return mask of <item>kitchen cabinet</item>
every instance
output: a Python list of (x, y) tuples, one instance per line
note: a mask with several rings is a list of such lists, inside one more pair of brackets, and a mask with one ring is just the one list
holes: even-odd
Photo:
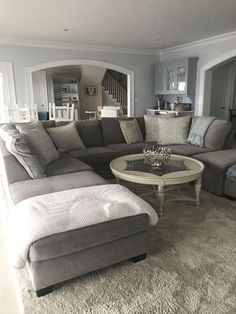
[(193, 57), (187, 58), (177, 60), (167, 63), (161, 63), (156, 66), (155, 71), (155, 95), (184, 95), (191, 96), (195, 95), (196, 76), (197, 70), (197, 62), (198, 58)]

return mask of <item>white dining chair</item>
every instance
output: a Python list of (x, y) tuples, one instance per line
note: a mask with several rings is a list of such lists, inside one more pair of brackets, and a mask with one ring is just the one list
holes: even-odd
[(73, 121), (74, 119), (74, 104), (68, 104), (60, 106), (56, 106), (55, 103), (49, 103), (49, 118), (50, 120), (63, 121)]
[(38, 115), (37, 108), (36, 104), (30, 105), (25, 104), (23, 105), (15, 104), (6, 108), (6, 114), (8, 122), (13, 123), (26, 123), (39, 120), (38, 119)]

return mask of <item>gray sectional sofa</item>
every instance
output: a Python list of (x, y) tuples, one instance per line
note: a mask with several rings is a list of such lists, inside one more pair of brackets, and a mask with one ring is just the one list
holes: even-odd
[[(48, 293), (54, 284), (109, 265), (131, 258), (135, 261), (145, 258), (148, 247), (148, 216), (143, 214), (137, 216), (120, 219), (47, 237), (33, 243), (30, 248), (28, 264), (32, 275), (33, 288), (37, 291), (38, 296)], [(60, 158), (47, 165), (45, 169), (46, 177), (39, 179), (32, 179), (21, 164), (17, 160), (6, 148), (4, 143), (0, 138), (0, 149), (5, 171), (5, 179), (10, 198), (15, 204), (23, 200), (34, 196), (81, 187), (99, 185), (109, 183), (106, 179), (111, 177), (109, 166), (110, 161), (122, 155), (137, 153), (141, 153), (146, 143), (126, 144), (117, 118), (105, 118), (101, 120), (76, 121), (76, 127), (86, 148), (59, 154)], [(172, 153), (192, 156), (204, 162), (206, 167), (203, 177), (203, 188), (220, 195), (224, 195), (224, 176), (226, 171), (224, 162), (212, 167), (212, 160), (222, 158), (217, 156), (222, 154), (226, 160), (228, 154), (232, 157), (227, 165), (236, 159), (235, 150), (231, 150), (232, 140), (229, 126), (227, 132), (219, 150), (215, 151), (208, 147), (201, 148), (187, 144), (171, 146)], [(221, 123), (213, 123), (208, 131), (208, 145), (214, 147), (214, 140), (219, 145), (216, 134)], [(45, 129), (66, 124), (67, 122), (43, 121), (43, 125)], [(136, 118), (145, 139), (145, 128), (144, 117)]]

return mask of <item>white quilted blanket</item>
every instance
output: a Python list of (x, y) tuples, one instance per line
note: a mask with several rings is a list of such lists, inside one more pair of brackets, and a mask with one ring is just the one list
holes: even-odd
[(10, 213), (7, 226), (10, 243), (10, 249), (13, 265), (17, 268), (23, 268), (27, 260), (30, 245), (37, 240), (47, 236), (112, 220), (124, 217), (145, 213), (149, 215), (150, 224), (155, 225), (158, 220), (157, 214), (149, 204), (131, 192), (126, 188), (118, 184), (110, 185), (103, 185), (90, 187), (80, 188), (47, 194), (35, 197), (22, 201), (16, 205)]

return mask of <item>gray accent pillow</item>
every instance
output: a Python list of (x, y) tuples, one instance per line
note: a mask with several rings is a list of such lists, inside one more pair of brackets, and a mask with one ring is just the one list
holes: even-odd
[[(168, 119), (171, 117), (168, 115), (144, 115), (145, 127), (146, 134), (145, 138), (145, 142), (158, 142), (159, 140), (159, 120), (162, 119)], [(175, 113), (173, 113), (173, 117), (175, 117)]]
[(42, 166), (46, 166), (47, 165), (51, 162), (58, 159), (59, 158), (59, 154), (54, 145), (52, 140), (40, 122), (36, 122), (34, 123), (16, 124), (16, 128), (18, 129), (21, 134), (23, 134), (32, 152), (36, 155)]
[(75, 122), (73, 122), (66, 125), (47, 129), (48, 132), (56, 146), (59, 152), (67, 152), (71, 150), (73, 150), (84, 149), (85, 147), (79, 135), (76, 127)]
[(159, 143), (164, 145), (179, 144), (186, 144), (187, 142), (188, 135), (190, 126), (191, 117), (189, 116), (183, 116), (185, 117), (180, 117), (164, 119), (160, 119), (158, 125), (159, 123), (159, 130), (158, 128), (159, 138)]
[(31, 178), (38, 179), (46, 176), (43, 168), (39, 162), (37, 158), (32, 152), (27, 144), (27, 142), (24, 136), (18, 132), (18, 130), (13, 125), (9, 124), (4, 124), (0, 129), (1, 138), (2, 138), (5, 143), (7, 149), (19, 162), (25, 169), (30, 176)]
[(119, 121), (121, 129), (127, 144), (130, 144), (143, 142), (143, 136), (140, 129), (139, 125), (136, 119), (132, 119), (134, 120), (121, 120)]
[(158, 125), (159, 119), (159, 115), (144, 115), (145, 126), (146, 134), (145, 138), (145, 142), (158, 142), (159, 138), (158, 133), (158, 129), (159, 123)]

